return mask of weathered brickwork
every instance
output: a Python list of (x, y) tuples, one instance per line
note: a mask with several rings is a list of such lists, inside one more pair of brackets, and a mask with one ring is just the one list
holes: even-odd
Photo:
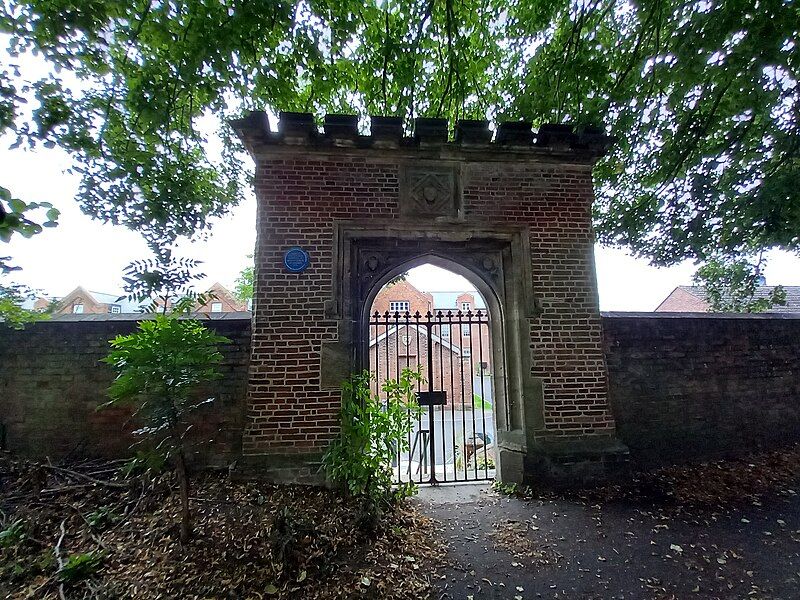
[[(754, 448), (800, 442), (800, 315), (672, 315), (611, 313), (602, 315), (610, 400), (619, 435), (630, 449), (633, 462), (639, 465), (747, 452)], [(134, 426), (124, 409), (95, 410), (104, 400), (113, 374), (100, 360), (108, 352), (108, 339), (134, 330), (134, 320), (88, 315), (80, 319), (37, 323), (20, 332), (0, 327), (0, 447), (31, 457), (119, 457), (129, 455)], [(195, 427), (197, 463), (219, 467), (236, 459), (240, 453), (247, 382), (250, 323), (248, 317), (209, 320), (209, 326), (233, 341), (222, 349), (224, 378), (203, 392), (218, 399), (203, 408)], [(296, 464), (293, 476), (313, 479), (316, 472), (305, 463)], [(310, 387), (306, 397), (315, 398), (319, 387)], [(301, 365), (294, 363), (295, 376)]]
[[(19, 332), (0, 325), (0, 418), (3, 448), (24, 456), (39, 457), (94, 457), (115, 458), (131, 455), (132, 431), (137, 427), (129, 409), (115, 407), (97, 411), (98, 405), (108, 400), (107, 391), (113, 377), (111, 369), (100, 361), (109, 351), (109, 340), (118, 335), (133, 332), (136, 326), (135, 317), (87, 316), (80, 319), (76, 316), (65, 321), (56, 319), (34, 324)], [(192, 433), (195, 463), (208, 466), (224, 466), (240, 454), (246, 392), (250, 341), (250, 321), (247, 317), (235, 319), (215, 319), (208, 321), (208, 326), (232, 341), (220, 348), (225, 360), (219, 368), (224, 377), (199, 392), (204, 397), (212, 397), (216, 400), (199, 409)]]
[(544, 413), (546, 437), (584, 437), (588, 435), (611, 435), (614, 431), (613, 419), (608, 410), (605, 388), (605, 368), (601, 345), (601, 332), (593, 255), (593, 237), (590, 214), (593, 195), (591, 167), (563, 165), (470, 164), (467, 171), (464, 193), (465, 208), (470, 218), (483, 223), (501, 222), (524, 223), (529, 227), (533, 290), (541, 309), (540, 315), (530, 323), (530, 348), (532, 355), (532, 375), (544, 381)]
[[(320, 344), (337, 336), (335, 321), (326, 319), (324, 304), (330, 298), (335, 222), (363, 218), (399, 218), (399, 165), (380, 157), (313, 158), (288, 156), (258, 158), (256, 192), (259, 204), (254, 334), (248, 428), (245, 435), (244, 453), (283, 451), (321, 451), (335, 434), (339, 394), (320, 390)], [(506, 222), (529, 225), (533, 287), (543, 311), (530, 327), (531, 374), (544, 380), (544, 422), (547, 436), (561, 437), (614, 434), (614, 423), (607, 407), (600, 325), (593, 265), (593, 240), (590, 215), (592, 196), (591, 170), (588, 166), (494, 163), (490, 165), (472, 162), (465, 165), (463, 200), (466, 221), (477, 226)], [(288, 246), (303, 246), (313, 257), (309, 269), (300, 275), (286, 272), (282, 265), (282, 254)]]
[(609, 380), (609, 395), (619, 434), (630, 450), (632, 458), (640, 463), (672, 461), (726, 454), (742, 454), (754, 449), (800, 441), (800, 315), (679, 315), (610, 313), (602, 316)]
[[(337, 339), (336, 322), (325, 317), (324, 304), (331, 296), (331, 265), (333, 258), (334, 220), (347, 220), (359, 214), (397, 215), (397, 167), (370, 163), (367, 159), (335, 161), (292, 158), (258, 162), (256, 184), (256, 194), (259, 202), (257, 223), (256, 282), (254, 298), (253, 347), (248, 421), (244, 441), (244, 454), (268, 451), (307, 452), (317, 453), (325, 449), (336, 432), (340, 398), (339, 392), (320, 390), (320, 355), (322, 342)], [(283, 266), (283, 252), (290, 246), (301, 246), (311, 254), (311, 265), (300, 275), (286, 272)]]

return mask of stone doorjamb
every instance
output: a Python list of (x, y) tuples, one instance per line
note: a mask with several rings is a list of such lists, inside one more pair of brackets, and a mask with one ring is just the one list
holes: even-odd
[(336, 224), (331, 272), (333, 294), (326, 304), (326, 316), (338, 322), (338, 341), (322, 344), (322, 387), (328, 389), (337, 388), (348, 375), (362, 367), (368, 341), (366, 326), (372, 301), (384, 284), (399, 273), (424, 263), (435, 264), (464, 276), (473, 283), (488, 303), (491, 319), (494, 358), (498, 367), (495, 377), (500, 382), (496, 413), (499, 454), (498, 474), (501, 481), (523, 481), (524, 460), (528, 447), (533, 447), (535, 434), (544, 427), (542, 382), (531, 376), (530, 323), (539, 311), (532, 283), (528, 229), (520, 226), (478, 227), (458, 221), (436, 222), (426, 224), (371, 220), (367, 222), (340, 222)]

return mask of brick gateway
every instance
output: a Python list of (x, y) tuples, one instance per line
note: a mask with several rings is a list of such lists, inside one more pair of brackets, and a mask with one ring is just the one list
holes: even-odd
[[(495, 379), (501, 382), (496, 407), (498, 476), (505, 481), (575, 480), (604, 474), (608, 466), (625, 455), (609, 407), (594, 267), (591, 222), (592, 166), (611, 141), (599, 132), (544, 125), (534, 134), (529, 123), (499, 123), (494, 142), (486, 122), (461, 121), (456, 124), (454, 141), (448, 141), (448, 123), (437, 119), (416, 119), (414, 137), (404, 137), (400, 118), (372, 117), (370, 135), (359, 135), (356, 117), (326, 115), (322, 134), (309, 114), (281, 113), (278, 132), (271, 132), (266, 114), (257, 112), (231, 123), (255, 161), (258, 208), (252, 353), (241, 469), (281, 480), (313, 475), (320, 456), (336, 432), (340, 382), (365, 362), (369, 306), (381, 287), (396, 274), (422, 263), (436, 264), (467, 277), (487, 300), (492, 315), (492, 339), (496, 341)], [(284, 253), (295, 246), (307, 251), (310, 262), (305, 272), (290, 272), (283, 264)]]

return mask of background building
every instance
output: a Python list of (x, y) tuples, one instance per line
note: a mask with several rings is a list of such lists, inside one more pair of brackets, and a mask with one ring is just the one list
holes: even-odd
[[(701, 286), (678, 286), (663, 300), (655, 310), (655, 312), (710, 312), (710, 305), (707, 299), (706, 288)], [(786, 294), (786, 303), (782, 305), (775, 305), (763, 312), (773, 313), (800, 313), (800, 286), (782, 286)], [(756, 289), (754, 299), (767, 298), (772, 294), (774, 286), (761, 286)]]

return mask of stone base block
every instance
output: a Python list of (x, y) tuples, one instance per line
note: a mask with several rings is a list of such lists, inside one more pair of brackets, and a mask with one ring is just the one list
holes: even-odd
[(565, 488), (586, 486), (615, 480), (621, 477), (628, 471), (629, 449), (617, 439), (604, 437), (595, 439), (565, 440), (537, 442), (533, 448), (529, 448), (524, 460), (524, 484), (537, 487)]
[(231, 477), (240, 480), (256, 480), (279, 484), (292, 484), (326, 486), (326, 478), (321, 468), (321, 462), (322, 454), (314, 454), (270, 454), (242, 456), (231, 469)]

